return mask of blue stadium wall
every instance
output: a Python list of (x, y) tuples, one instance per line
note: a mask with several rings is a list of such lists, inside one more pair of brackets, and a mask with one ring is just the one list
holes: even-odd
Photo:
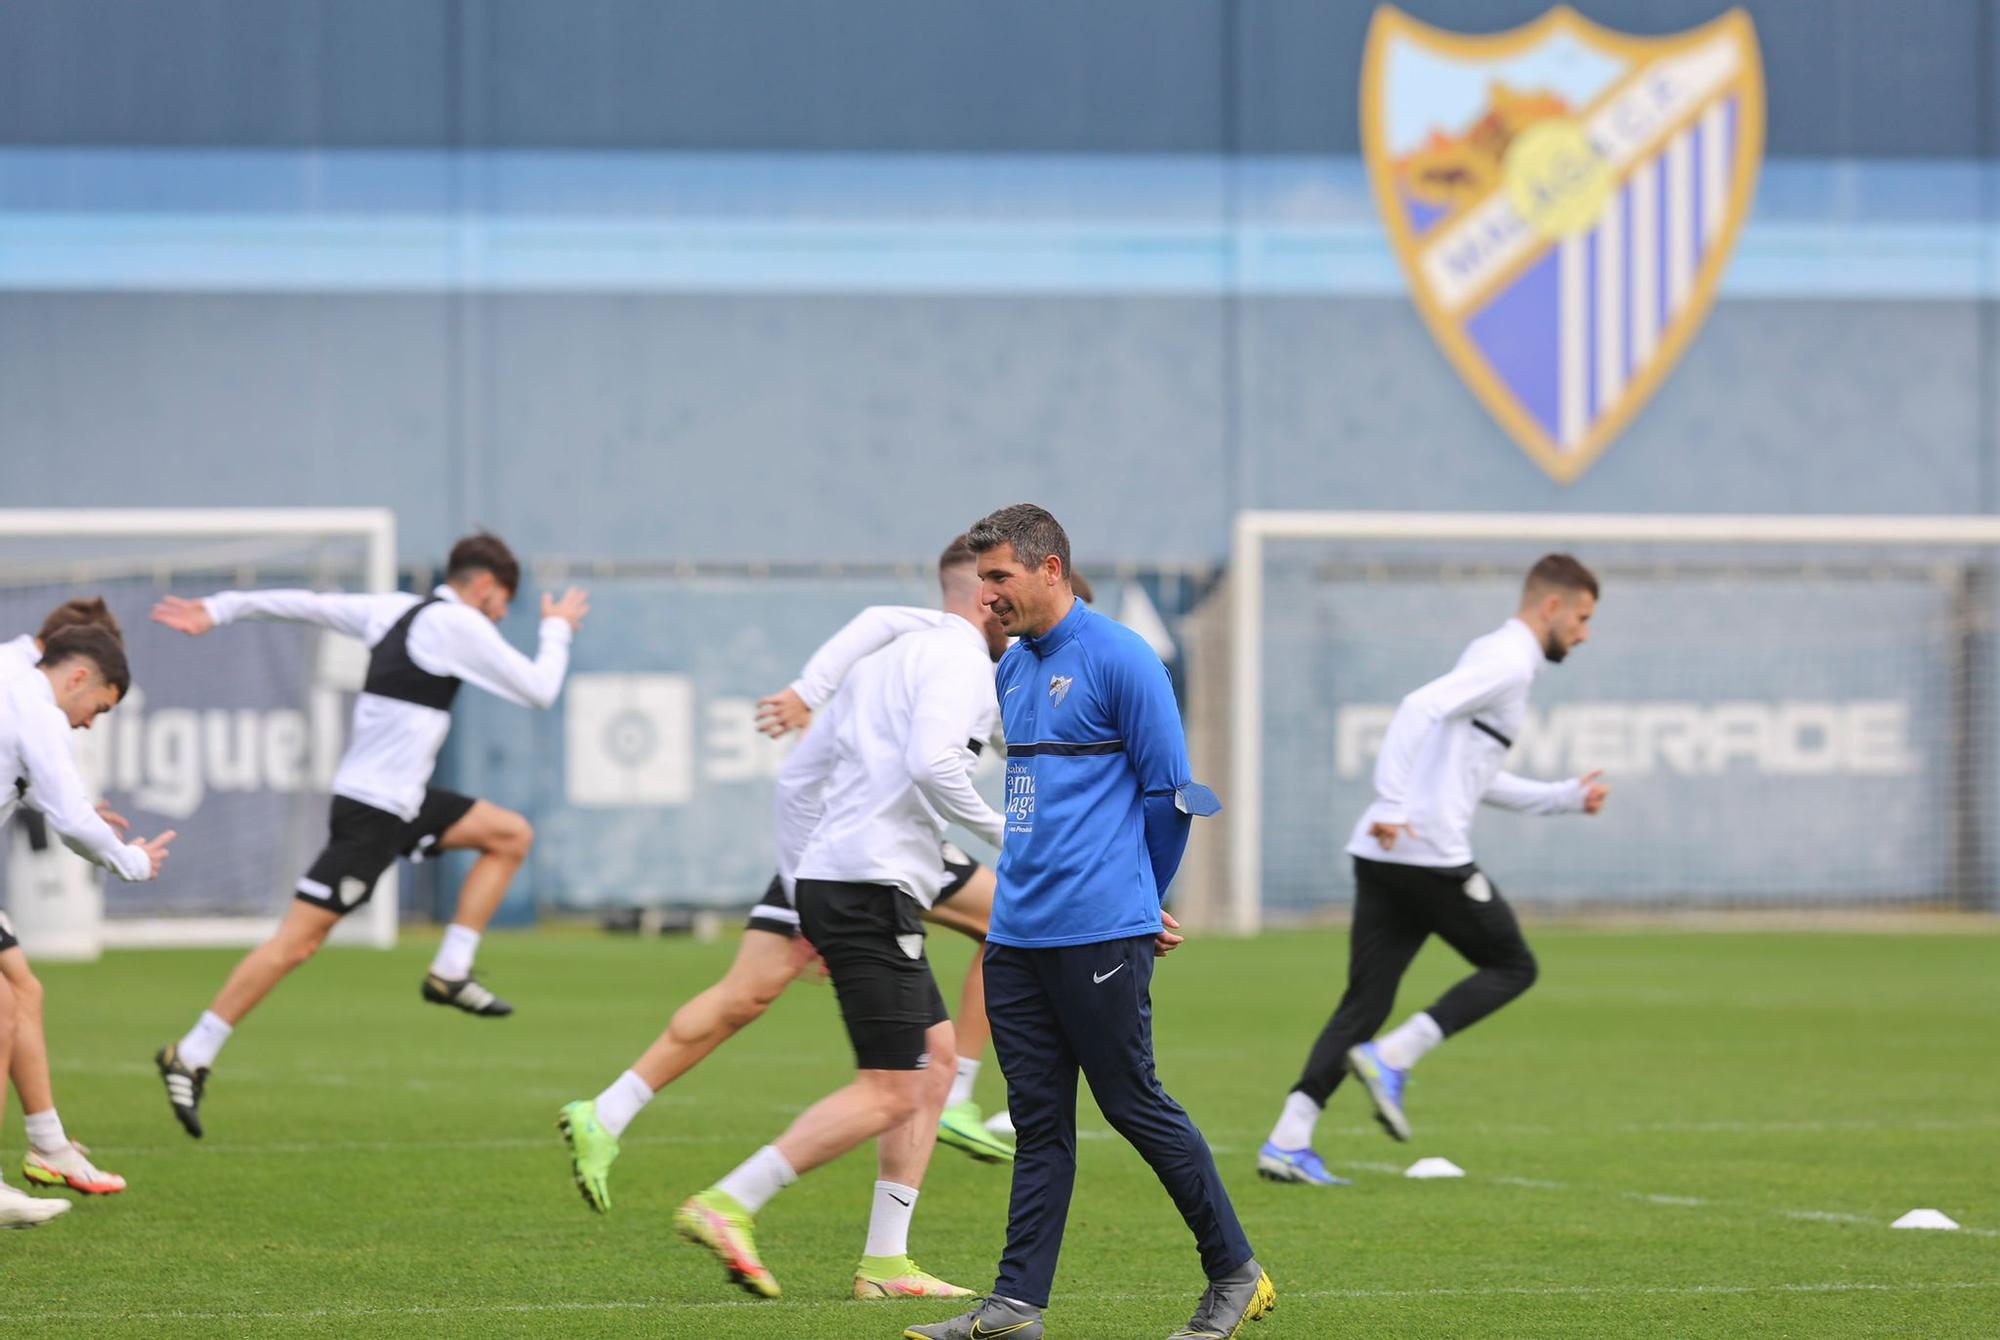
[[(0, 425), (7, 506), (393, 504), (407, 563), (432, 563), (453, 534), (484, 523), (529, 553), (621, 561), (903, 563), (995, 503), (1035, 497), (1058, 510), (1085, 561), (1204, 566), (1224, 559), (1232, 513), (1246, 507), (1936, 512), (1995, 509), (2000, 87), (2000, 5), (1976, 0), (1772, 0), (1752, 4), (1769, 86), (1769, 137), (1757, 201), (1714, 310), (1682, 364), (1604, 458), (1572, 485), (1555, 484), (1498, 429), (1441, 355), (1413, 310), (1378, 223), (1358, 155), (1357, 86), (1369, 4), (1128, 0), (764, 0), (438, 0), (23, 0), (0, 9)], [(498, 707), (468, 719), (452, 775), (540, 812), (561, 768), (540, 726)], [(1679, 0), (1585, 0), (1589, 18), (1632, 33), (1680, 32), (1725, 8)], [(1533, 19), (1540, 0), (1411, 0), (1409, 13), (1448, 29), (1493, 31)], [(612, 669), (677, 667), (688, 632), (656, 624), (589, 653)], [(837, 612), (802, 602), (774, 643), (773, 669), (824, 631)]]

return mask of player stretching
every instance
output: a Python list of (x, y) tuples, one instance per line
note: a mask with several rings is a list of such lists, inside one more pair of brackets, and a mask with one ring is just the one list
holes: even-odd
[(861, 661), (797, 752), (776, 800), (780, 873), (794, 891), (802, 931), (827, 964), (855, 1056), (856, 1080), (808, 1109), (778, 1139), (679, 1208), (675, 1222), (683, 1235), (710, 1248), (741, 1288), (771, 1298), (780, 1288), (756, 1253), (752, 1220), (786, 1184), (878, 1135), (878, 1172), (866, 1245), (852, 1285), (855, 1298), (964, 1297), (970, 1293), (921, 1271), (908, 1257), (908, 1229), (953, 1074), (953, 1030), (926, 958), (920, 909), (933, 901), (944, 877), (935, 853), (946, 823), (956, 823), (997, 846), (1001, 820), (971, 785), (972, 741), (989, 738), (998, 726), (991, 664), (1006, 643), (994, 619), (979, 607), (969, 551), (954, 545), (945, 563), (946, 625), (906, 635)]
[(910, 1340), (1040, 1340), (1071, 1201), (1076, 1165), (1075, 1105), (1080, 1074), (1106, 1118), (1151, 1166), (1195, 1237), (1208, 1283), (1189, 1322), (1170, 1340), (1223, 1340), (1276, 1306), (1273, 1283), (1256, 1262), (1202, 1134), (1161, 1086), (1154, 1065), (1150, 987), (1156, 959), (1182, 943), (1162, 905), (1184, 853), (1192, 817), (1220, 809), (1212, 793), (1191, 779), (1182, 724), (1166, 668), (1141, 638), (1074, 599), (1068, 537), (1052, 514), (1020, 503), (983, 518), (970, 532), (984, 603), (1018, 641), (1001, 662), (995, 683), (1009, 743), (1005, 839), (986, 965), (990, 1020), (1018, 1137), (1005, 1246), (993, 1291), (970, 1311), (947, 1321), (905, 1329)]
[(192, 1137), (202, 1136), (199, 1107), (209, 1069), (234, 1028), (279, 981), (314, 955), (339, 919), (368, 901), (378, 877), (401, 855), (417, 860), (441, 850), (471, 849), (481, 853), (461, 887), (456, 911), (421, 988), (423, 1000), (486, 1016), (507, 1015), (512, 1008), (474, 979), (472, 969), (480, 936), (529, 850), (533, 833), (524, 817), (488, 802), (428, 786), (462, 680), (521, 706), (547, 708), (563, 686), (572, 636), (589, 609), (580, 589), (542, 598), (539, 654), (531, 661), (508, 644), (496, 628), (519, 587), (519, 564), (501, 539), (482, 533), (460, 540), (450, 552), (445, 581), (426, 598), (407, 593), (351, 595), (292, 590), (225, 592), (198, 601), (167, 597), (153, 610), (156, 621), (194, 636), (246, 616), (311, 622), (361, 640), (370, 648), (366, 681), (354, 708), (352, 737), (333, 779), (329, 842), (296, 886), (296, 898), (273, 937), (244, 957), (190, 1032), (155, 1056), (174, 1114)]
[[(126, 843), (95, 810), (74, 759), (70, 730), (88, 728), (97, 716), (112, 709), (130, 689), (130, 673), (120, 642), (102, 627), (66, 627), (51, 633), (36, 669), (0, 676), (0, 775), (10, 780), (0, 791), (0, 823), (25, 796), (74, 850), (131, 882), (155, 878), (166, 857), (172, 831), (146, 842)], [(39, 1001), (18, 998), (14, 984), (16, 972), (0, 973), (0, 1069), (10, 1069), (24, 1010), (38, 1015), (29, 1045), (40, 1041)], [(0, 1225), (34, 1225), (67, 1211), (68, 1201), (34, 1199), (0, 1183)], [(0, 916), (0, 960), (22, 956), (10, 927)], [(51, 1134), (44, 1125), (30, 1131), (31, 1143), (39, 1147)], [(23, 1089), (23, 1108), (34, 1105), (34, 1095)], [(58, 1156), (51, 1171), (59, 1171), (66, 1161)], [(53, 1118), (52, 1101), (40, 1117)], [(46, 1088), (46, 1053), (41, 1060)], [(16, 965), (25, 973), (25, 958)]]
[[(650, 1048), (594, 1099), (567, 1103), (557, 1122), (571, 1156), (573, 1178), (587, 1205), (601, 1213), (610, 1210), (609, 1175), (623, 1132), (659, 1091), (685, 1074), (736, 1033), (761, 1017), (814, 957), (813, 948), (799, 937), (799, 916), (780, 876), (775, 876), (752, 911), (735, 957), (724, 977), (682, 1005)], [(864, 610), (817, 650), (793, 685), (760, 701), (760, 727), (774, 739), (808, 726), (814, 709), (831, 699), (854, 664), (906, 633), (946, 626), (961, 616), (932, 608), (877, 606)], [(972, 1091), (987, 1038), (981, 965), (976, 955), (963, 985), (955, 1038), (960, 1057), (939, 1126), (939, 1140), (983, 1162), (1011, 1162), (1013, 1148), (985, 1129)], [(944, 881), (924, 919), (966, 935), (983, 945), (992, 906), (994, 875), (953, 844), (942, 843), (940, 857)], [(938, 579), (948, 601), (954, 583), (971, 584), (971, 556), (956, 540), (940, 558)], [(799, 790), (805, 758), (795, 751), (780, 774), (780, 788)], [(967, 741), (979, 753), (986, 741)]]
[[(86, 1147), (67, 1136), (55, 1103), (44, 1023), (44, 989), (5, 918), (0, 916), (0, 978), (13, 990), (16, 1018), (12, 1058), (7, 1072), (21, 1104), (28, 1143), (22, 1170), (26, 1180), (48, 1186), (64, 1186), (89, 1194), (116, 1194), (127, 1187), (123, 1176), (94, 1167)], [(66, 628), (97, 627), (123, 645), (118, 623), (101, 597), (68, 601), (49, 612), (37, 634), (23, 634), (0, 645), (0, 680), (13, 681), (37, 673), (49, 640)], [(20, 796), (25, 806), (18, 812), (37, 853), (47, 847), (47, 828), (37, 793), (30, 789)], [(96, 814), (121, 833), (130, 828), (126, 820), (101, 803), (95, 806)]]
[[(1502, 765), (1526, 717), (1530, 691), (1540, 671), (1586, 641), (1598, 593), (1596, 577), (1572, 556), (1556, 554), (1538, 560), (1526, 578), (1519, 611), (1499, 629), (1472, 642), (1451, 671), (1403, 698), (1384, 737), (1374, 775), (1376, 798), (1358, 822), (1348, 846), (1356, 873), (1348, 984), (1258, 1158), (1259, 1174), (1271, 1180), (1326, 1185), (1338, 1183), (1311, 1147), (1315, 1125), (1328, 1097), (1349, 1070), (1369, 1089), (1379, 1123), (1399, 1141), (1411, 1137), (1402, 1099), (1409, 1071), (1428, 1050), (1511, 1002), (1533, 984), (1538, 969), (1510, 907), (1473, 861), (1468, 830), (1480, 802), (1534, 814), (1598, 813), (1609, 793), (1593, 772), (1569, 781), (1535, 782), (1505, 772)], [(1429, 1007), (1375, 1042), (1368, 1041), (1388, 1016), (1404, 972), (1433, 932), (1477, 968)]]

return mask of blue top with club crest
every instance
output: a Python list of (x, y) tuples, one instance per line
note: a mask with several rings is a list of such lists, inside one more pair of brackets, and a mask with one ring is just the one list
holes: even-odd
[(996, 677), (1008, 749), (1004, 844), (997, 870), (998, 887), (988, 939), (1021, 948), (1051, 948), (1155, 934), (1161, 931), (1160, 904), (1185, 851), (1190, 816), (1215, 813), (1220, 807), (1210, 790), (1192, 782), (1181, 720), (1166, 668), (1141, 636), (1077, 601), (1065, 617), (1040, 638), (1023, 638), (1001, 658)]

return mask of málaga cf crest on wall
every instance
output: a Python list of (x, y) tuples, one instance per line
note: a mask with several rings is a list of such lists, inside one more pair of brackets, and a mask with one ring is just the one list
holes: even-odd
[(1377, 202), (1416, 305), (1445, 354), (1495, 419), (1554, 479), (1571, 482), (1609, 445), (1660, 386), (1704, 320), (1748, 209), (1762, 155), (1764, 84), (1753, 25), (1740, 9), (1678, 36), (1636, 38), (1603, 28), (1562, 7), (1511, 33), (1471, 36), (1435, 29), (1384, 5), (1375, 13), (1365, 53), (1361, 97), (1362, 142)]

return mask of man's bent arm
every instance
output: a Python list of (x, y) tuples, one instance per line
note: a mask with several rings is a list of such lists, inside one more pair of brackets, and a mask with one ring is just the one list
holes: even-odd
[(1374, 774), (1375, 796), (1392, 810), (1391, 823), (1407, 819), (1407, 795), (1416, 762), (1431, 731), (1446, 720), (1471, 716), (1501, 700), (1520, 674), (1514, 666), (1494, 657), (1456, 668), (1407, 695), (1398, 706), (1382, 741)]
[(870, 606), (858, 614), (816, 650), (790, 688), (809, 709), (817, 710), (833, 697), (854, 664), (908, 632), (939, 626), (944, 616), (940, 611), (906, 606)]
[(1183, 727), (1166, 667), (1149, 653), (1133, 652), (1116, 659), (1110, 667), (1115, 715), (1126, 752), (1142, 792), (1145, 840), (1158, 894), (1163, 902), (1183, 857), (1191, 828), (1191, 816), (1181, 805), (1181, 791), (1191, 780)]

